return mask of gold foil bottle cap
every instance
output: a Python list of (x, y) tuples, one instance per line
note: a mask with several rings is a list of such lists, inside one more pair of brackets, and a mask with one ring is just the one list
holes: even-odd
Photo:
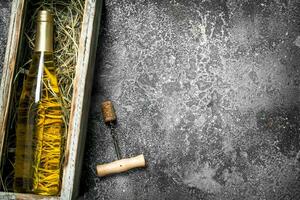
[(48, 52), (52, 53), (53, 51), (53, 16), (50, 11), (42, 10), (38, 12), (37, 19), (37, 30), (36, 34), (35, 47), (34, 51), (37, 52)]
[(37, 19), (38, 22), (52, 22), (53, 24), (53, 16), (51, 12), (46, 10), (42, 10), (38, 12)]

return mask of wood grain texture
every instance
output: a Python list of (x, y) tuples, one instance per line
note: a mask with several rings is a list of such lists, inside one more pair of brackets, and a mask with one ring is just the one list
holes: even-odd
[(10, 100), (12, 89), (13, 80), (16, 63), (17, 62), (18, 50), (19, 45), (21, 36), (22, 21), (24, 13), (24, 8), (25, 4), (24, 0), (16, 0), (12, 2), (12, 9), (11, 13), (9, 30), (8, 35), (7, 46), (4, 63), (3, 68), (1, 84), (0, 91), (0, 162), (1, 164), (5, 137), (6, 130), (8, 122)]
[(101, 177), (109, 175), (114, 174), (125, 172), (132, 169), (136, 168), (145, 167), (146, 164), (145, 159), (143, 154), (142, 154), (135, 157), (119, 160), (109, 163), (102, 164), (97, 166), (96, 171), (97, 169), (97, 175)]
[(90, 99), (94, 69), (94, 65), (98, 40), (98, 36), (100, 25), (102, 6), (102, 0), (90, 0), (86, 1), (81, 34), (76, 71), (74, 83), (74, 87), (70, 119), (70, 127), (69, 125), (65, 162), (63, 173), (63, 178), (61, 196), (62, 199), (68, 199), (75, 198), (78, 194), (83, 155), (84, 155), (84, 148), (86, 136), (87, 123), (89, 110)]
[(0, 193), (0, 199), (7, 200), (13, 200), (11, 199), (20, 200), (58, 200), (61, 198), (59, 197), (50, 197), (37, 195), (29, 194), (13, 193)]
[[(65, 154), (66, 154), (63, 172), (61, 193), (60, 197), (50, 197), (28, 194), (23, 194), (0, 192), (0, 199), (20, 199), (24, 200), (35, 199), (52, 200), (61, 199), (66, 200), (75, 199), (78, 194), (82, 162), (84, 152), (85, 138), (86, 132), (90, 98), (92, 85), (94, 65), (95, 60), (98, 36), (99, 31), (102, 7), (102, 0), (86, 0), (81, 33), (76, 71), (74, 83), (74, 88), (71, 109), (70, 126), (68, 132), (67, 144)], [(12, 3), (12, 8), (7, 46), (0, 91), (0, 159), (2, 154), (7, 124), (9, 116), (10, 100), (15, 67), (18, 61), (18, 50), (22, 35), (22, 25), (26, 8), (25, 4), (27, 0), (14, 0)]]

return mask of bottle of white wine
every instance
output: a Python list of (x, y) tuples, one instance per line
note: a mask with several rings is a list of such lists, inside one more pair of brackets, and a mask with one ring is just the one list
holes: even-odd
[(24, 82), (17, 113), (16, 136), (15, 170), (14, 179), (14, 188), (15, 192), (35, 193), (42, 195), (58, 195), (60, 188), (61, 160), (62, 154), (63, 113), (60, 100), (61, 96), (59, 88), (53, 60), (53, 17), (50, 11), (43, 10), (38, 12), (37, 21), (37, 27), (35, 43), (35, 47), (29, 72)]

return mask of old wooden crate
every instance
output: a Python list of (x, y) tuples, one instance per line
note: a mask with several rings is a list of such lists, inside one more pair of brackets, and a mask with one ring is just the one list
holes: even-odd
[[(78, 195), (81, 167), (85, 142), (89, 105), (95, 57), (102, 7), (102, 0), (85, 0), (85, 6), (80, 39), (76, 71), (75, 75), (73, 95), (67, 142), (65, 153), (65, 161), (63, 169), (61, 194), (57, 197), (37, 196), (39, 195), (12, 193), (0, 192), (0, 199), (74, 199)], [(22, 32), (24, 24), (24, 18), (27, 7), (27, 0), (13, 0), (12, 5), (11, 15), (7, 45), (0, 91), (0, 160), (2, 160), (3, 151), (5, 136), (7, 128), (11, 94), (16, 65), (18, 61), (21, 50)]]

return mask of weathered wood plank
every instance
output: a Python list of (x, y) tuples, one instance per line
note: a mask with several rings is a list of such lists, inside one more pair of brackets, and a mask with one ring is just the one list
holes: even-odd
[(3, 200), (14, 200), (12, 199), (21, 200), (58, 200), (61, 198), (59, 197), (52, 197), (44, 196), (29, 194), (13, 193), (6, 193), (2, 192), (4, 193), (0, 193), (0, 199)]
[[(71, 112), (66, 152), (66, 162), (65, 162), (61, 196), (62, 199), (71, 199), (71, 196), (76, 197), (78, 193), (78, 188), (80, 183), (80, 179), (86, 134), (87, 123), (93, 76), (95, 58), (98, 40), (98, 36), (100, 24), (102, 7), (102, 0), (89, 0), (91, 1), (86, 1), (81, 34), (75, 78)], [(74, 183), (72, 185), (67, 183)]]
[(24, 13), (24, 8), (25, 4), (24, 0), (14, 0), (12, 3), (11, 15), (10, 20), (6, 52), (4, 61), (0, 91), (0, 165), (2, 160), (3, 151), (5, 136), (6, 131), (8, 122), (10, 99), (12, 91), (12, 87), (14, 75), (15, 68), (17, 61), (18, 51), (21, 35), (20, 35), (22, 27), (22, 21)]

